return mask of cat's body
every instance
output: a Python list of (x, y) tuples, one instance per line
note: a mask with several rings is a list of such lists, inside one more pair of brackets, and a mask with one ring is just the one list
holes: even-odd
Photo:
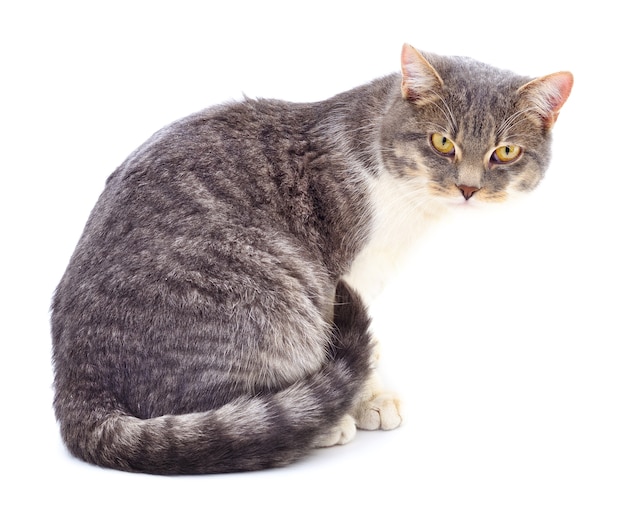
[[(537, 185), (547, 165), (550, 128), (571, 87), (571, 75), (563, 73), (533, 81), (470, 61), (430, 56), (430, 63), (408, 45), (403, 52), (403, 71), (319, 103), (305, 104), (250, 100), (212, 108), (166, 127), (133, 153), (107, 182), (54, 298), (52, 321), (55, 374), (55, 408), (65, 442), (76, 456), (103, 466), (156, 473), (207, 473), (257, 469), (290, 463), (315, 446), (346, 442), (356, 427), (392, 429), (400, 423), (397, 400), (380, 389), (375, 378), (366, 309), (355, 290), (367, 295), (425, 224), (451, 205), (471, 199), (502, 200), (511, 189), (526, 191)], [(513, 140), (524, 152), (511, 161), (483, 161)], [(496, 104), (491, 114), (482, 110)]]

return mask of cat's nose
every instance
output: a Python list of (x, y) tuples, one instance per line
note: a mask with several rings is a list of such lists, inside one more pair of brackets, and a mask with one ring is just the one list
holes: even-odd
[(457, 185), (457, 186), (463, 195), (465, 199), (465, 200), (469, 200), (474, 194), (480, 190), (480, 188), (472, 186), (462, 185)]

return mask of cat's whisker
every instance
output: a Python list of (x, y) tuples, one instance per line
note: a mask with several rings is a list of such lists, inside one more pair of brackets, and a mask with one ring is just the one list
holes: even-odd
[(437, 103), (435, 105), (444, 115), (449, 124), (450, 128), (449, 133), (455, 134), (458, 130), (457, 123), (453, 113), (450, 108), (448, 104), (440, 93), (436, 91), (431, 90), (430, 92), (437, 97), (443, 106)]
[(526, 108), (517, 111), (511, 115), (506, 119), (503, 122), (496, 131), (496, 136), (498, 137), (509, 136), (511, 130), (523, 122), (523, 119), (526, 114), (534, 110), (531, 108)]

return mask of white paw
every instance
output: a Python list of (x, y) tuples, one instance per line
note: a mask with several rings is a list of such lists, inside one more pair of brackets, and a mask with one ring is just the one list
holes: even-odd
[(400, 400), (392, 393), (386, 392), (380, 392), (375, 394), (372, 398), (362, 401), (356, 409), (355, 418), (357, 427), (361, 429), (370, 430), (378, 430), (376, 429), (389, 430), (394, 429), (401, 425), (402, 420)]
[(352, 441), (356, 434), (356, 423), (354, 418), (350, 415), (345, 415), (336, 426), (316, 440), (315, 447), (328, 447), (336, 445), (342, 445)]

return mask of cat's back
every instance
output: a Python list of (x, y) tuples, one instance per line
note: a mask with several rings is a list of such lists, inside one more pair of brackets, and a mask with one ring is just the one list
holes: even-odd
[(107, 181), (106, 191), (124, 186), (145, 185), (152, 181), (162, 183), (176, 179), (180, 180), (192, 174), (206, 181), (216, 182), (226, 174), (234, 184), (239, 178), (249, 180), (250, 175), (258, 176), (267, 173), (267, 165), (282, 151), (294, 153), (311, 147), (312, 136), (307, 128), (314, 126), (315, 104), (298, 104), (275, 100), (247, 100), (214, 106), (171, 123), (158, 131), (128, 157)]
[(304, 164), (323, 148), (306, 128), (314, 125), (315, 107), (274, 100), (246, 100), (208, 108), (170, 124), (158, 131), (128, 157), (109, 178), (87, 224), (86, 231), (100, 230), (110, 236), (114, 232), (113, 223), (133, 221), (133, 226), (148, 223), (162, 227), (169, 223), (181, 225), (181, 218), (209, 212), (213, 221), (232, 213), (241, 220), (246, 219), (252, 224), (249, 215), (263, 210), (266, 217), (271, 206), (278, 203), (277, 190), (291, 184), (296, 176), (303, 177), (305, 170)]
[[(338, 210), (347, 203), (336, 174), (342, 170), (340, 157), (316, 130), (327, 112), (324, 103), (300, 104), (274, 100), (247, 100), (209, 108), (170, 124), (156, 133), (129, 156), (108, 179), (104, 190), (94, 208), (57, 291), (54, 310), (60, 313), (62, 305), (86, 306), (97, 296), (106, 295), (107, 301), (121, 291), (146, 304), (156, 303), (163, 294), (161, 287), (178, 281), (202, 287), (212, 285), (227, 288), (251, 275), (259, 282), (275, 279), (269, 276), (279, 264), (286, 273), (301, 275), (305, 270), (337, 267), (339, 273), (343, 264), (340, 251), (333, 255), (332, 243), (340, 243), (327, 233), (328, 209)], [(328, 168), (331, 164), (335, 170), (332, 176)]]

